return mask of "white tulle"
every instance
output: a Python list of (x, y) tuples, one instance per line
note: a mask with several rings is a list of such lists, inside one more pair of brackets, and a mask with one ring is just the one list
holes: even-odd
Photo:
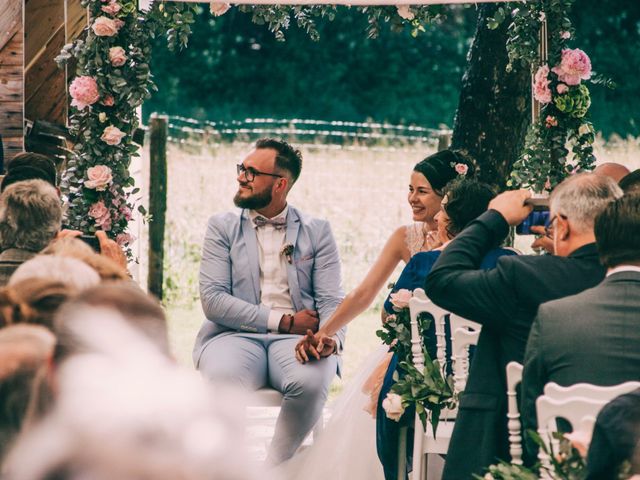
[(384, 474), (376, 452), (376, 421), (364, 409), (370, 397), (362, 392), (362, 387), (373, 371), (384, 358), (388, 351), (388, 347), (382, 346), (370, 354), (354, 377), (345, 387), (343, 391), (329, 406), (331, 416), (321, 436), (309, 447), (298, 454), (292, 459), (277, 469), (277, 476), (285, 480), (291, 479), (318, 480), (384, 480)]

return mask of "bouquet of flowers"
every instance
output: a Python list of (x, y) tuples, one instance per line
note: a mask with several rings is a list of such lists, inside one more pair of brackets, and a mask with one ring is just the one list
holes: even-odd
[[(411, 333), (409, 303), (413, 293), (408, 290), (402, 289), (390, 295), (395, 314), (389, 316), (381, 329), (377, 331), (377, 336), (395, 352), (399, 359), (399, 370), (403, 373), (394, 372), (394, 378), (395, 382), (383, 403), (387, 417), (399, 422), (407, 406), (414, 405), (416, 410), (425, 428), (428, 417), (435, 435), (441, 411), (447, 408), (456, 408), (456, 399), (454, 395), (453, 380), (450, 376), (444, 378), (441, 367), (437, 360), (432, 360), (427, 350), (423, 346), (423, 352), (425, 359), (424, 371), (420, 371), (413, 365), (411, 350)], [(433, 319), (423, 313), (418, 319), (418, 327), (420, 332), (427, 331)]]

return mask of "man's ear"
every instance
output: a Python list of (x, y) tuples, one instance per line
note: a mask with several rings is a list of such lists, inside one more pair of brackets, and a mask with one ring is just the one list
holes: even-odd
[(557, 221), (557, 227), (560, 234), (560, 240), (566, 241), (569, 237), (571, 232), (571, 226), (567, 218), (559, 217)]

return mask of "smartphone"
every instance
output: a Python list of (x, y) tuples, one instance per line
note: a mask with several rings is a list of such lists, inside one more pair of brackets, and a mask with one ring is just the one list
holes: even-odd
[(524, 201), (525, 205), (533, 205), (533, 210), (529, 215), (520, 225), (516, 226), (516, 234), (521, 235), (532, 235), (531, 228), (533, 226), (542, 226), (546, 227), (548, 224), (550, 219), (549, 210), (549, 198), (529, 198)]
[(94, 235), (82, 235), (78, 237), (76, 238), (78, 238), (85, 243), (91, 247), (95, 252), (100, 253), (101, 251), (99, 242), (98, 238)]

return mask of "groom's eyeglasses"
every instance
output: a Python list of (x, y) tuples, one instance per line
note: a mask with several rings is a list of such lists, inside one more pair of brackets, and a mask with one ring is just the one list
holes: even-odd
[(242, 163), (237, 165), (237, 174), (239, 175), (243, 172), (247, 181), (248, 182), (252, 182), (256, 176), (262, 175), (269, 176), (277, 178), (283, 178), (283, 176), (281, 175), (270, 173), (259, 171), (252, 167), (245, 167)]

